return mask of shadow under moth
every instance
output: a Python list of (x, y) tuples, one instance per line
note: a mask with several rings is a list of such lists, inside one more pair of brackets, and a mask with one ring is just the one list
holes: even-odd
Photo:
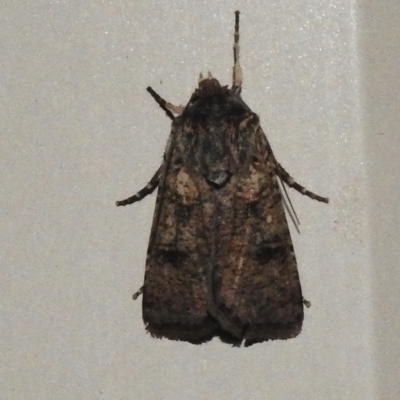
[(294, 251), (284, 211), (284, 205), (278, 180), (312, 199), (328, 203), (328, 199), (314, 194), (295, 182), (276, 160), (257, 117), (241, 98), (242, 72), (239, 61), (239, 10), (235, 14), (233, 85), (230, 89), (208, 74), (207, 78), (200, 75), (199, 84), (185, 107), (168, 103), (149, 87), (148, 91), (172, 121), (172, 127), (162, 164), (148, 184), (134, 196), (116, 203), (123, 206), (139, 201), (159, 187), (147, 256), (144, 283), (134, 298), (143, 293), (143, 318), (147, 331), (154, 337), (185, 341), (196, 344), (207, 342), (216, 335), (229, 344), (247, 346), (267, 340), (293, 338), (301, 332), (303, 318), (303, 305), (309, 303), (303, 299)]

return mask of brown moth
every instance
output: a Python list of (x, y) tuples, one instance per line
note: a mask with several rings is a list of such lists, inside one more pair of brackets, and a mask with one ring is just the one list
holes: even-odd
[(233, 86), (222, 86), (213, 76), (200, 77), (199, 84), (185, 107), (175, 106), (165, 101), (150, 88), (147, 89), (172, 120), (172, 127), (163, 162), (147, 186), (130, 198), (116, 202), (120, 207), (140, 200), (158, 188), (158, 194), (147, 256), (144, 285), (133, 297), (137, 298), (143, 292), (143, 318), (148, 332), (154, 337), (185, 341), (197, 344), (218, 336), (225, 342), (239, 345), (244, 341), (245, 346), (268, 340), (293, 338), (301, 332), (303, 318), (303, 297), (292, 243), (285, 215), (278, 179), (310, 198), (327, 203), (328, 199), (312, 193), (294, 181), (276, 160), (260, 125), (258, 116), (241, 99), (242, 73), (239, 61), (239, 11), (235, 12)]

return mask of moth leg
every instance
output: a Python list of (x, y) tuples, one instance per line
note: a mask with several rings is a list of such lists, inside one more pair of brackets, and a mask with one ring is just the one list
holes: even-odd
[(159, 96), (150, 86), (146, 89), (154, 99), (165, 112), (170, 119), (174, 121), (175, 117), (171, 111), (175, 112), (179, 114), (182, 113), (178, 111), (183, 111), (183, 107), (181, 106), (175, 106), (170, 103), (166, 102), (161, 96)]
[(299, 224), (300, 226), (300, 221), (294, 208), (290, 198), (287, 192), (286, 187), (283, 182), (281, 178), (279, 176), (280, 185), (283, 190), (284, 194), (284, 196), (282, 196), (284, 206), (298, 233), (300, 233)]
[(143, 293), (144, 286), (141, 287), (141, 288), (134, 293), (132, 297), (134, 301), (135, 300)]
[(177, 106), (174, 105), (168, 102), (166, 103), (166, 107), (174, 113), (179, 115), (183, 112), (185, 107), (181, 105)]
[(136, 202), (141, 200), (145, 197), (150, 194), (156, 189), (159, 184), (160, 179), (161, 175), (161, 172), (163, 165), (161, 165), (148, 184), (142, 189), (134, 195), (124, 200), (118, 201), (116, 203), (117, 206), (124, 206), (135, 203)]
[(308, 308), (312, 307), (311, 306), (311, 302), (307, 300), (303, 297), (303, 304)]
[(239, 44), (239, 16), (240, 12), (235, 10), (235, 24), (234, 41), (233, 50), (234, 56), (233, 77), (232, 90), (236, 93), (240, 94), (243, 77), (242, 74), (242, 70), (240, 65), (239, 56), (240, 49)]
[(324, 197), (322, 197), (309, 191), (305, 188), (296, 182), (294, 180), (285, 170), (280, 164), (276, 162), (275, 170), (280, 179), (288, 185), (288, 186), (293, 188), (302, 194), (307, 196), (315, 200), (326, 203), (329, 203), (329, 199)]

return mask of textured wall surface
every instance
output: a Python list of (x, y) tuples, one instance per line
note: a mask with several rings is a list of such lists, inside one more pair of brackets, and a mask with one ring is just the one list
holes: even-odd
[[(280, 399), (400, 399), (399, 293), (400, 281), (398, 230), (400, 210), (397, 198), (399, 189), (400, 21), (397, 0), (379, 2), (338, 0), (226, 1), (45, 1), (4, 3), (1, 14), (0, 81), (1, 170), (0, 201), (1, 222), (0, 345), (2, 360), (0, 399)], [(292, 231), (304, 295), (310, 301), (301, 335), (293, 340), (262, 343), (248, 348), (233, 348), (216, 340), (200, 346), (155, 339), (146, 334), (141, 318), (141, 301), (132, 302), (131, 296), (142, 284), (155, 195), (127, 208), (116, 208), (114, 203), (142, 188), (159, 166), (171, 123), (144, 89), (149, 85), (172, 103), (185, 104), (197, 85), (198, 73), (210, 70), (223, 84), (231, 84), (234, 9), (241, 10), (241, 62), (244, 74), (243, 99), (260, 115), (262, 126), (280, 163), (299, 183), (331, 200), (329, 206), (289, 191), (301, 223), (301, 236)]]

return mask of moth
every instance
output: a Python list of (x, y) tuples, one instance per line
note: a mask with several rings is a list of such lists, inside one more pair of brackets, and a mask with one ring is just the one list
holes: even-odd
[(233, 84), (231, 88), (222, 85), (210, 74), (206, 77), (200, 76), (199, 83), (186, 106), (175, 106), (161, 98), (152, 88), (146, 88), (172, 121), (172, 127), (162, 164), (147, 185), (135, 195), (117, 202), (117, 206), (124, 206), (141, 200), (158, 188), (157, 200), (147, 254), (144, 283), (134, 298), (143, 293), (143, 319), (147, 330), (153, 337), (184, 341), (196, 344), (205, 342), (216, 336), (228, 343), (247, 346), (267, 340), (293, 338), (300, 333), (303, 321), (303, 299), (293, 246), (285, 215), (278, 179), (310, 198), (328, 204), (328, 199), (314, 194), (295, 182), (276, 160), (256, 115), (241, 98), (242, 72), (239, 60), (239, 11), (235, 11)]

